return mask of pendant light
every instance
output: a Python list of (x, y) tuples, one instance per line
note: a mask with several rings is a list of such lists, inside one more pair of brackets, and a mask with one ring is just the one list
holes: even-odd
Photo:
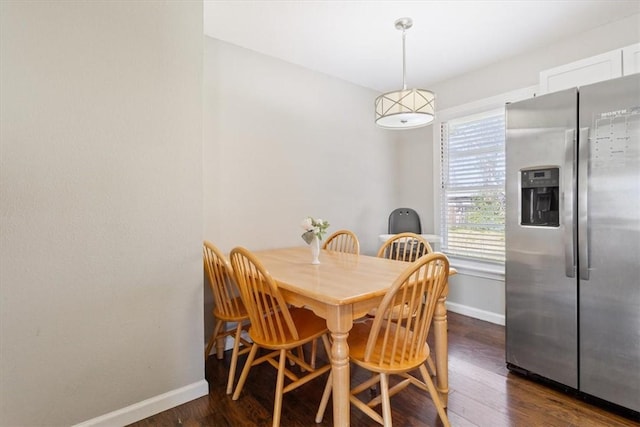
[(402, 90), (385, 93), (376, 98), (375, 103), (375, 122), (380, 127), (388, 129), (410, 129), (422, 127), (432, 122), (434, 118), (435, 102), (435, 96), (433, 92), (423, 89), (407, 89), (406, 80), (405, 37), (405, 31), (412, 27), (413, 23), (411, 18), (401, 18), (395, 21), (395, 28), (402, 31), (403, 67), (403, 86)]

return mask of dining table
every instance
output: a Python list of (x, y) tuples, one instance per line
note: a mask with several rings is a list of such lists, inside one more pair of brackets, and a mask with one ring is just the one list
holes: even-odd
[[(325, 319), (331, 335), (331, 358), (333, 385), (333, 418), (335, 426), (350, 426), (350, 381), (349, 350), (347, 338), (355, 320), (364, 316), (372, 309), (378, 306), (386, 292), (409, 264), (405, 262), (370, 256), (322, 250), (320, 256), (320, 264), (311, 264), (312, 258), (309, 248), (300, 246), (263, 250), (254, 252), (277, 283), (287, 303), (295, 306), (309, 308), (317, 315)], [(436, 306), (433, 322), (434, 345), (436, 372), (435, 384), (444, 405), (447, 406), (448, 384), (447, 319), (445, 302), (448, 291), (448, 283)], [(450, 269), (450, 275), (455, 274), (455, 269)]]

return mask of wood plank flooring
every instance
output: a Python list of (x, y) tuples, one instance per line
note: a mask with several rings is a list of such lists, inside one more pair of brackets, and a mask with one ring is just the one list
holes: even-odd
[[(595, 427), (640, 426), (638, 417), (623, 416), (585, 402), (578, 398), (507, 371), (504, 360), (504, 327), (449, 312), (449, 369), (450, 391), (447, 413), (453, 426), (492, 426), (558, 426)], [(212, 356), (206, 362), (206, 375), (210, 389), (210, 394), (131, 425), (136, 427), (149, 426), (271, 426), (275, 381), (275, 369), (266, 364), (253, 367), (239, 401), (232, 401), (225, 391), (230, 355), (229, 350), (222, 361)], [(322, 424), (316, 424), (314, 419), (326, 379), (326, 375), (284, 396), (281, 426), (333, 426), (330, 404)], [(394, 426), (413, 426), (442, 425), (428, 395), (411, 386), (391, 399)], [(352, 406), (351, 413), (351, 426), (370, 426), (378, 425)], [(361, 380), (366, 373), (352, 367), (352, 376)], [(238, 376), (244, 361), (244, 356), (239, 363)]]

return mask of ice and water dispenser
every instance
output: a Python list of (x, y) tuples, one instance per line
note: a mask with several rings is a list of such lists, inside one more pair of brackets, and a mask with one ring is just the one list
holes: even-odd
[(521, 225), (547, 227), (559, 227), (559, 168), (544, 168), (546, 169), (524, 170), (521, 171)]

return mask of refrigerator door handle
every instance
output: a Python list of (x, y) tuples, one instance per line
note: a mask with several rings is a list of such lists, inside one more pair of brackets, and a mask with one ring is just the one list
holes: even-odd
[(576, 182), (576, 168), (574, 167), (576, 158), (575, 142), (575, 129), (565, 131), (565, 154), (563, 194), (564, 230), (565, 273), (567, 277), (575, 277), (576, 273), (576, 262), (575, 251), (576, 243), (574, 207), (575, 205), (574, 190)]
[(578, 202), (578, 246), (580, 277), (581, 280), (589, 280), (589, 270), (590, 266), (589, 255), (588, 214), (588, 168), (590, 152), (589, 141), (589, 127), (580, 128), (578, 144), (579, 148), (578, 161), (578, 189), (579, 193)]

